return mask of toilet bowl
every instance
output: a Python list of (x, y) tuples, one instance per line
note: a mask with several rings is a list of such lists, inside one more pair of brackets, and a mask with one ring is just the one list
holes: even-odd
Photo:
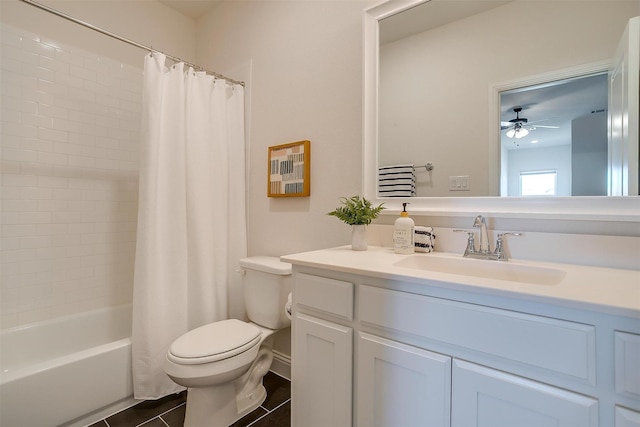
[(253, 257), (241, 260), (240, 264), (246, 272), (243, 280), (245, 301), (250, 322), (230, 319), (203, 325), (184, 334), (173, 342), (167, 354), (164, 370), (173, 381), (188, 388), (184, 427), (227, 427), (262, 404), (267, 395), (261, 380), (269, 369), (273, 360), (272, 345), (272, 336), (277, 330), (290, 326), (290, 320), (284, 311), (291, 288), (291, 266), (271, 257)]

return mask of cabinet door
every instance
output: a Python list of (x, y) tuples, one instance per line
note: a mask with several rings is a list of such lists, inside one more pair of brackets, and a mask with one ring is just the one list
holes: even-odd
[(633, 398), (637, 400), (640, 399), (640, 335), (618, 331), (614, 332), (615, 354), (615, 384), (616, 392), (624, 396)]
[(520, 377), (455, 359), (453, 368), (452, 427), (581, 427), (596, 427), (598, 423), (597, 400)]
[(297, 313), (293, 319), (292, 360), (292, 426), (297, 427), (346, 427), (352, 425), (352, 373), (353, 329), (302, 314)]
[(357, 393), (356, 422), (358, 427), (419, 427), (448, 427), (450, 423), (451, 365), (452, 358), (364, 333), (360, 333), (358, 338)]
[(615, 427), (640, 427), (640, 412), (633, 411), (633, 410), (617, 406), (616, 405), (615, 412)]

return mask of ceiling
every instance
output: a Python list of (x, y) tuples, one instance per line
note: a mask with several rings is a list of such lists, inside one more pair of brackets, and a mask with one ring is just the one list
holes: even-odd
[(193, 19), (196, 19), (205, 14), (215, 6), (220, 0), (158, 0), (159, 2), (184, 15)]
[[(526, 137), (519, 139), (513, 139), (506, 137), (506, 130), (501, 131), (502, 142), (507, 149), (528, 148), (557, 145), (571, 145), (571, 123), (574, 119), (587, 116), (595, 112), (603, 113), (607, 111), (608, 95), (607, 73), (602, 73), (597, 75), (554, 82), (506, 92), (501, 94), (501, 123), (517, 118), (513, 108), (517, 106), (523, 107), (519, 117), (528, 119), (528, 125), (532, 124), (535, 129), (530, 131)], [(546, 126), (557, 126), (557, 129), (535, 127), (535, 124)]]
[(411, 13), (399, 13), (390, 16), (380, 21), (380, 44), (388, 43), (438, 27), (474, 15), (481, 13), (508, 3), (513, 0), (485, 0), (481, 1), (475, 0), (428, 0), (427, 2), (411, 9)]

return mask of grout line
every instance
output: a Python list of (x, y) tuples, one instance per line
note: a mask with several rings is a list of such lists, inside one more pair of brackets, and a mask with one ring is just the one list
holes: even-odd
[(151, 422), (157, 420), (155, 419), (159, 419), (165, 424), (161, 417), (159, 415), (154, 417), (153, 417), (137, 425), (136, 426), (136, 427), (140, 427), (145, 425)]
[(246, 427), (250, 427), (262, 419), (266, 417), (284, 405), (291, 401), (290, 397), (289, 399), (287, 399), (287, 400), (271, 410), (271, 411), (268, 410), (262, 406), (259, 407), (263, 409), (268, 412), (267, 413), (263, 415), (246, 426)]
[(269, 413), (276, 411), (278, 409), (286, 404), (292, 400), (290, 398), (288, 399), (273, 409), (274, 410), (269, 411)]
[(170, 412), (182, 406), (186, 405), (186, 402), (182, 402), (174, 407), (158, 415), (158, 416), (162, 416), (165, 415)]
[(291, 379), (286, 377), (285, 376), (278, 373), (274, 371), (272, 371), (270, 370), (269, 372), (277, 376), (279, 376), (279, 377), (288, 381), (291, 382)]
[(170, 427), (161, 417), (174, 410), (175, 409), (179, 408), (181, 406), (187, 404), (184, 402), (170, 409), (166, 410), (166, 411), (147, 420), (142, 423), (137, 425), (136, 427), (139, 427), (144, 425), (156, 419), (160, 419), (167, 427)]
[(159, 418), (159, 416), (155, 416), (135, 426), (138, 427), (144, 426), (144, 425), (149, 423), (157, 418)]
[(252, 426), (259, 421), (270, 414), (270, 412), (267, 412), (260, 417), (255, 420), (246, 426), (246, 427), (250, 427)]

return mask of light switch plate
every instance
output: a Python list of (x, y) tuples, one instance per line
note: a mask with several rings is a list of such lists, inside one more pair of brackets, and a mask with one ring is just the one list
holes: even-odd
[(469, 191), (470, 181), (470, 176), (449, 176), (449, 191)]

